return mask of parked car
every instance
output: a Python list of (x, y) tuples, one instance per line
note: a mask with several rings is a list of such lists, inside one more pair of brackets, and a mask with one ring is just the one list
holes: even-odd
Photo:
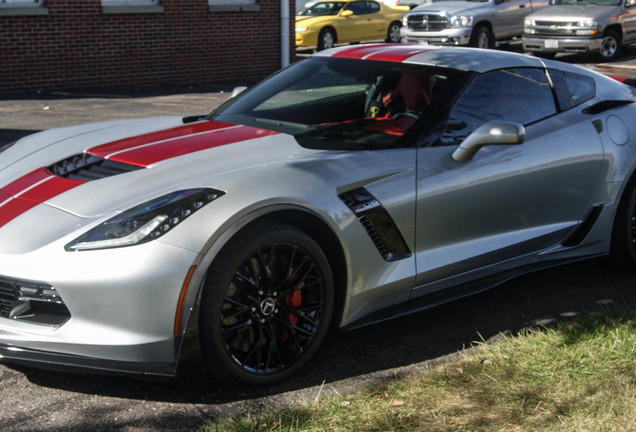
[(524, 18), (533, 12), (541, 9), (549, 4), (549, 0), (450, 0), (421, 5), (414, 8), (404, 17), (401, 33), (404, 40), (408, 42), (424, 42), (432, 44), (493, 48), (496, 44), (509, 43), (521, 39), (523, 31)]
[(337, 43), (352, 43), (373, 40), (385, 40), (389, 42), (397, 43), (401, 42), (400, 30), (402, 19), (409, 8), (402, 6), (390, 7), (382, 3), (371, 0), (344, 0), (340, 1), (321, 1), (302, 11), (296, 17), (296, 47), (315, 47), (319, 50), (333, 47)]
[(555, 5), (526, 17), (524, 27), (523, 44), (524, 50), (542, 57), (554, 57), (558, 52), (598, 53), (602, 61), (612, 61), (619, 57), (623, 45), (636, 42), (636, 0), (555, 0)]
[(636, 100), (630, 86), (573, 65), (502, 51), (400, 44), (380, 44), (335, 48), (299, 61), (239, 95), (209, 115), (111, 121), (45, 131), (23, 138), (0, 152), (0, 360), (41, 366), (64, 365), (110, 372), (173, 376), (188, 355), (195, 354), (210, 373), (252, 385), (265, 385), (285, 379), (305, 366), (331, 327), (349, 329), (440, 304), (485, 289), (529, 271), (610, 253), (620, 265), (635, 266), (636, 162)]
[(412, 9), (423, 4), (427, 4), (432, 3), (435, 1), (445, 1), (443, 0), (399, 0), (397, 5), (407, 6), (411, 9)]

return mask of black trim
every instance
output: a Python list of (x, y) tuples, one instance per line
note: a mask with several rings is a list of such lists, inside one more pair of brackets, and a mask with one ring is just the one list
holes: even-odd
[(402, 236), (397, 226), (381, 203), (369, 192), (363, 187), (339, 194), (339, 197), (358, 218), (383, 258), (388, 262), (397, 261), (411, 256), (412, 254)]
[(141, 362), (128, 362), (102, 359), (36, 350), (17, 347), (5, 344), (0, 344), (0, 361), (48, 370), (66, 372), (94, 373), (110, 375), (118, 375), (168, 377), (176, 377), (176, 363), (159, 362), (155, 363)]
[(619, 107), (633, 103), (635, 101), (629, 100), (606, 100), (594, 104), (589, 107), (585, 108), (582, 112), (586, 114), (593, 114), (591, 115), (599, 114), (606, 111)]
[(141, 169), (144, 167), (104, 159), (87, 153), (82, 153), (68, 158), (48, 167), (48, 171), (53, 175), (70, 179), (84, 181), (89, 181), (96, 180)]
[(579, 245), (584, 239), (591, 230), (598, 219), (604, 206), (600, 205), (593, 207), (587, 216), (577, 227), (565, 240), (562, 245), (566, 247), (571, 247)]

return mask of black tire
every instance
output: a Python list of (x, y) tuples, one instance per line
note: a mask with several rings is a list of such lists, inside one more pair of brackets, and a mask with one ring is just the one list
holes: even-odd
[(333, 48), (337, 40), (336, 35), (333, 29), (327, 28), (323, 28), (320, 32), (318, 38), (317, 49), (318, 51), (326, 49)]
[(626, 189), (620, 202), (615, 218), (612, 235), (611, 246), (611, 254), (612, 262), (621, 268), (625, 269), (636, 270), (636, 184), (633, 180)]
[(200, 311), (200, 342), (206, 369), (220, 378), (255, 386), (269, 385), (287, 378), (301, 369), (317, 350), (328, 331), (333, 311), (334, 299), (333, 277), (326, 256), (314, 240), (298, 229), (283, 224), (271, 223), (257, 226), (242, 232), (226, 246), (210, 268), (202, 297)]
[(616, 31), (609, 29), (604, 32), (599, 53), (600, 59), (607, 62), (613, 61), (617, 59), (621, 54), (622, 42), (620, 35)]
[(481, 48), (485, 48), (489, 49), (494, 47), (493, 36), (489, 29), (485, 26), (480, 24), (474, 28), (470, 38), (469, 45), (472, 47)]
[(387, 33), (387, 37), (386, 42), (391, 43), (400, 43), (401, 41), (401, 36), (400, 31), (401, 27), (401, 23), (397, 22), (392, 22), (389, 27)]

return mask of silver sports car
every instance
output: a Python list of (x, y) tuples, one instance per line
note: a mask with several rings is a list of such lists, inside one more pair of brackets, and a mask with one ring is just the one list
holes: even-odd
[(331, 327), (352, 328), (434, 305), (483, 290), (519, 274), (557, 264), (610, 253), (622, 266), (636, 263), (636, 100), (631, 88), (607, 77), (563, 63), (493, 50), (381, 44), (345, 47), (323, 52), (284, 69), (207, 115), (106, 122), (51, 130), (32, 135), (0, 150), (0, 355), (5, 361), (152, 375), (175, 375), (187, 357), (198, 359), (211, 374), (248, 384), (265, 385), (289, 377), (311, 359)]

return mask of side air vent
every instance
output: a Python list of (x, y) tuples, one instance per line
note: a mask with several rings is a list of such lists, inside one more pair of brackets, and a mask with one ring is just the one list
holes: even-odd
[(410, 257), (411, 253), (393, 220), (378, 200), (364, 188), (359, 188), (340, 194), (339, 197), (356, 216), (365, 229), (381, 255), (386, 261), (391, 262)]
[(612, 109), (633, 103), (633, 101), (629, 100), (604, 100), (593, 105), (583, 110), (583, 113), (595, 115)]
[(76, 180), (87, 181), (96, 180), (136, 170), (143, 168), (141, 167), (105, 159), (85, 153), (76, 155), (48, 167), (48, 171), (52, 174), (58, 176)]

